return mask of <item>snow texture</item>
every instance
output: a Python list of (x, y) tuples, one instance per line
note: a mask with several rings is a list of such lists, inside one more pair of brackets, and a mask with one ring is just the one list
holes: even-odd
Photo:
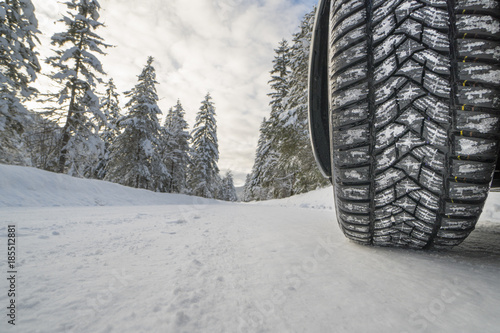
[[(18, 245), (17, 259), (18, 281), (16, 332), (364, 332), (498, 332), (500, 294), (500, 193), (491, 193), (476, 229), (463, 244), (449, 251), (419, 251), (366, 247), (347, 241), (336, 225), (332, 189), (328, 188), (283, 200), (244, 204), (232, 204), (179, 195), (159, 194), (100, 181), (82, 180), (25, 167), (0, 165), (0, 245), (4, 248), (7, 237), (7, 224), (16, 224)], [(0, 304), (7, 304), (6, 282), (1, 282)], [(10, 329), (5, 318), (0, 323), (0, 331), (6, 332)], [(0, 270), (7, 271), (6, 261), (1, 259)], [(401, 202), (401, 206), (411, 209), (411, 202)]]

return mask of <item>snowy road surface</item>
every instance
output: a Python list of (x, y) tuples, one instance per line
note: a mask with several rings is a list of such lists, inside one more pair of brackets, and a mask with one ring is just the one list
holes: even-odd
[[(288, 199), (255, 204), (231, 204), (174, 195), (152, 193), (123, 187), (114, 184), (70, 178), (33, 169), (0, 165), (0, 254), (0, 270), (4, 282), (0, 283), (1, 332), (500, 332), (500, 193), (492, 193), (476, 231), (460, 246), (446, 252), (420, 251), (364, 247), (345, 240), (336, 224), (332, 203), (331, 188)], [(7, 324), (8, 288), (6, 251), (7, 227), (15, 223), (17, 237), (16, 266), (16, 327)]]

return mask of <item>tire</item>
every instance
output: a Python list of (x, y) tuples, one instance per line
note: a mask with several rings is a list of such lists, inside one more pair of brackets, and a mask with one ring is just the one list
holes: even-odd
[(417, 248), (444, 248), (460, 244), (475, 227), (488, 194), (499, 150), (500, 116), (500, 5), (495, 0), (332, 0), (329, 12), (329, 48), (330, 132), (333, 181), (338, 221), (345, 235), (350, 239), (363, 244)]

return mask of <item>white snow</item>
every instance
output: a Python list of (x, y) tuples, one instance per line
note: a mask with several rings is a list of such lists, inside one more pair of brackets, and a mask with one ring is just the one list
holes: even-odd
[[(247, 204), (231, 204), (185, 196), (153, 193), (104, 182), (77, 179), (29, 168), (0, 165), (0, 237), (2, 282), (0, 282), (1, 332), (360, 332), (498, 332), (500, 300), (500, 193), (491, 193), (477, 228), (462, 245), (448, 251), (418, 251), (365, 247), (346, 240), (336, 225), (332, 189), (328, 188), (287, 199)], [(17, 235), (16, 328), (7, 324), (7, 282), (6, 244), (8, 224), (16, 224)]]

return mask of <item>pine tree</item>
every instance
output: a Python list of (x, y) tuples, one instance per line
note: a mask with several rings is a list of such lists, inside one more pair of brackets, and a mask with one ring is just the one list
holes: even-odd
[(246, 177), (243, 191), (243, 195), (241, 199), (244, 202), (248, 202), (254, 200), (253, 194), (252, 193), (251, 184), (252, 174), (247, 174)]
[(197, 196), (209, 198), (216, 198), (220, 190), (220, 179), (218, 166), (217, 164), (219, 157), (217, 134), (217, 128), (215, 116), (215, 109), (210, 94), (207, 94), (197, 115), (194, 129), (192, 133), (193, 143), (193, 148), (190, 167), (189, 187), (192, 194)]
[(289, 90), (288, 77), (290, 73), (289, 69), (290, 59), (290, 49), (286, 40), (282, 40), (280, 43), (273, 61), (273, 69), (271, 72), (271, 79), (269, 82), (272, 92), (268, 94), (271, 98), (270, 106), (271, 110), (269, 120), (264, 120), (260, 129), (260, 135), (250, 185), (250, 190), (255, 200), (263, 200), (288, 196), (291, 194), (291, 181), (283, 168), (278, 164), (281, 154), (282, 137), (284, 133), (282, 118), (285, 111), (284, 107)]
[(227, 172), (223, 179), (222, 180), (221, 200), (233, 202), (239, 201), (237, 196), (233, 178), (231, 171), (227, 171)]
[(104, 119), (100, 119), (99, 124), (99, 134), (104, 143), (104, 150), (102, 156), (100, 157), (95, 176), (98, 179), (104, 179), (106, 167), (110, 157), (110, 147), (114, 140), (120, 134), (120, 130), (118, 122), (121, 116), (121, 109), (119, 105), (119, 95), (116, 91), (116, 87), (112, 78), (106, 84), (106, 92), (101, 101), (101, 110), (104, 116)]
[(168, 179), (169, 175), (166, 167), (157, 153), (158, 149), (160, 128), (158, 117), (162, 112), (157, 104), (158, 98), (156, 91), (156, 77), (155, 70), (152, 64), (154, 59), (149, 56), (147, 64), (138, 78), (138, 84), (130, 91), (124, 94), (130, 99), (125, 106), (128, 110), (128, 114), (119, 120), (119, 125), (124, 131), (115, 139), (110, 148), (110, 159), (106, 169), (105, 180), (119, 183), (131, 187), (157, 190)]
[(309, 54), (315, 10), (304, 16), (299, 31), (293, 36), (293, 46), (289, 47), (285, 40), (281, 41), (273, 63), (272, 78), (269, 82), (271, 89), (271, 110), (269, 120), (263, 122), (260, 129), (260, 135), (253, 168), (245, 189), (245, 200), (263, 200), (288, 196), (309, 191), (328, 184), (316, 167), (309, 139), (307, 93), (308, 95), (308, 72)]
[(61, 127), (54, 121), (42, 116), (41, 114), (35, 113), (33, 116), (34, 121), (32, 123), (27, 129), (24, 136), (25, 140), (30, 156), (32, 166), (41, 169), (54, 172), (57, 170), (57, 165), (59, 154), (59, 145), (61, 137)]
[(306, 14), (301, 23), (299, 31), (293, 35), (293, 45), (290, 52), (290, 74), (288, 78), (289, 91), (284, 106), (284, 112), (281, 118), (283, 125), (281, 137), (279, 168), (285, 171), (287, 175), (290, 175), (292, 190), (291, 194), (307, 192), (316, 188), (328, 184), (316, 167), (315, 161), (310, 143), (308, 121), (308, 71), (310, 47), (315, 14), (316, 9)]
[(101, 81), (98, 75), (105, 75), (102, 66), (96, 55), (105, 55), (103, 48), (110, 47), (94, 31), (104, 25), (98, 21), (100, 6), (96, 0), (72, 0), (65, 3), (69, 10), (68, 15), (59, 20), (66, 25), (67, 30), (53, 35), (51, 44), (58, 47), (55, 51), (55, 56), (50, 57), (46, 60), (56, 71), (51, 75), (52, 79), (60, 84), (61, 90), (54, 94), (49, 95), (51, 100), (57, 103), (58, 107), (54, 111), (62, 111), (62, 115), (65, 119), (60, 147), (58, 171), (76, 175), (83, 175), (91, 173), (94, 168), (97, 161), (102, 152), (104, 145), (98, 135), (99, 121), (105, 121), (105, 116), (101, 113), (99, 100), (95, 92), (96, 84)]
[(185, 112), (179, 100), (176, 105), (176, 106), (170, 109), (165, 122), (165, 128), (166, 132), (169, 137), (165, 142), (165, 144), (169, 149), (169, 155), (165, 163), (171, 177), (166, 186), (167, 192), (174, 193), (185, 193), (187, 190), (187, 172), (190, 159), (189, 157), (191, 136), (187, 130), (188, 129), (188, 125), (184, 118)]
[(40, 67), (35, 49), (35, 45), (38, 40), (38, 24), (35, 14), (35, 10), (31, 0), (8, 0), (0, 2), (0, 163), (27, 165), (31, 164), (26, 146), (24, 144), (23, 134), (28, 126), (33, 122), (32, 116), (23, 105), (22, 99), (29, 99), (36, 91), (29, 85), (35, 80)]

